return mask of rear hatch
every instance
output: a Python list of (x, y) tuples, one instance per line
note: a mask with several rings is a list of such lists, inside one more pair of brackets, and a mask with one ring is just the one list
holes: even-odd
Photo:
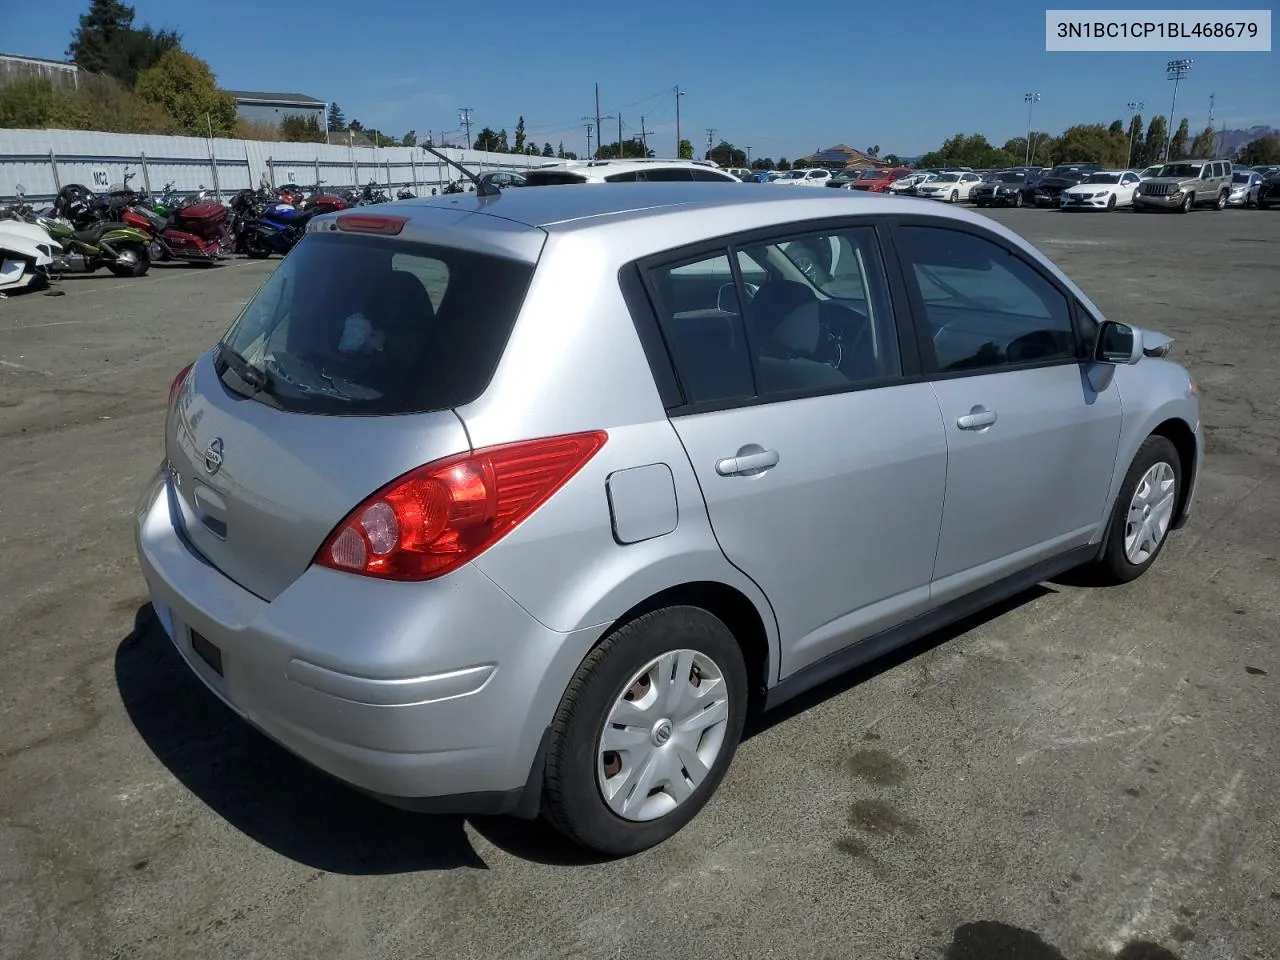
[(533, 263), (493, 253), (367, 234), (328, 231), (310, 234), (290, 253), (249, 303), (219, 344), (198, 362), (178, 394), (165, 437), (177, 517), (190, 544), (227, 577), (264, 599), (271, 600), (304, 572), (331, 531), (368, 495), (414, 467), (470, 449), (465, 429), (451, 409), (479, 397), (496, 368), (533, 275)]

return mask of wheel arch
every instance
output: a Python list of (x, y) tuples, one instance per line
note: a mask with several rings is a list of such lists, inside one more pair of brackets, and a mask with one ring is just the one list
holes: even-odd
[(723, 582), (704, 580), (683, 583), (665, 588), (636, 603), (616, 618), (600, 636), (593, 648), (624, 626), (647, 613), (667, 607), (685, 605), (704, 609), (724, 622), (739, 644), (747, 670), (750, 693), (749, 709), (757, 710), (763, 705), (765, 692), (770, 685), (778, 662), (771, 634), (764, 614), (744, 592)]
[(1149, 434), (1163, 436), (1173, 444), (1178, 454), (1182, 478), (1181, 487), (1172, 525), (1176, 529), (1184, 523), (1190, 502), (1190, 496), (1194, 485), (1198, 459), (1197, 440), (1194, 432), (1189, 424), (1180, 417), (1169, 417), (1157, 425)]

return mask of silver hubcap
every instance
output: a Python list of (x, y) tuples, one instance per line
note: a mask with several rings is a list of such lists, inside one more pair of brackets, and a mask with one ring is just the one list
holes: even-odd
[(1149, 468), (1139, 482), (1128, 510), (1124, 541), (1126, 558), (1134, 565), (1144, 564), (1155, 553), (1167, 532), (1174, 510), (1176, 490), (1175, 474), (1171, 465), (1162, 461)]
[(619, 693), (606, 720), (597, 749), (597, 781), (603, 797), (614, 813), (630, 821), (649, 821), (667, 814), (689, 798), (708, 775), (723, 746), (729, 715), (728, 691), (722, 670), (705, 653), (684, 649), (661, 654), (636, 673)]

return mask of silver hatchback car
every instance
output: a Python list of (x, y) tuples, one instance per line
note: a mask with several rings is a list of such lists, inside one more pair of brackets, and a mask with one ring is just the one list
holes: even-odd
[(1189, 512), (1204, 447), (1196, 389), (1186, 370), (1167, 359), (1169, 338), (1111, 321), (1045, 257), (1009, 230), (966, 210), (843, 191), (746, 191), (718, 184), (639, 184), (457, 195), (321, 216), (213, 347), (172, 382), (164, 459), (136, 512), (137, 552), (159, 620), (192, 670), (229, 707), (286, 748), (356, 788), (408, 809), (546, 817), (576, 842), (610, 855), (637, 851), (671, 837), (709, 800), (734, 755), (746, 717), (1028, 586), (1084, 565), (1101, 581), (1124, 582), (1145, 572)]

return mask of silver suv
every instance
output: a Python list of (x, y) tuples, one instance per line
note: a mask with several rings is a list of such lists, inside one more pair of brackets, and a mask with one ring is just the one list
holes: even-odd
[(1168, 360), (1169, 338), (1110, 321), (1052, 262), (1007, 228), (962, 209), (844, 191), (741, 191), (694, 183), (523, 189), (492, 197), (463, 194), (319, 216), (215, 346), (174, 378), (166, 419), (165, 456), (136, 511), (137, 552), (158, 619), (194, 673), (232, 709), (289, 750), (361, 790), (411, 809), (546, 816), (576, 842), (611, 855), (636, 851), (671, 837), (705, 804), (724, 777), (750, 710), (773, 707), (838, 674), (1049, 577), (1083, 565), (1102, 582), (1141, 576), (1190, 511), (1204, 443), (1196, 390), (1185, 369)]
[(1176, 210), (1182, 213), (1190, 212), (1195, 206), (1208, 206), (1220, 211), (1226, 207), (1231, 192), (1232, 162), (1225, 160), (1184, 160), (1165, 164), (1156, 176), (1141, 182), (1134, 194), (1133, 208), (1136, 213), (1151, 210)]

